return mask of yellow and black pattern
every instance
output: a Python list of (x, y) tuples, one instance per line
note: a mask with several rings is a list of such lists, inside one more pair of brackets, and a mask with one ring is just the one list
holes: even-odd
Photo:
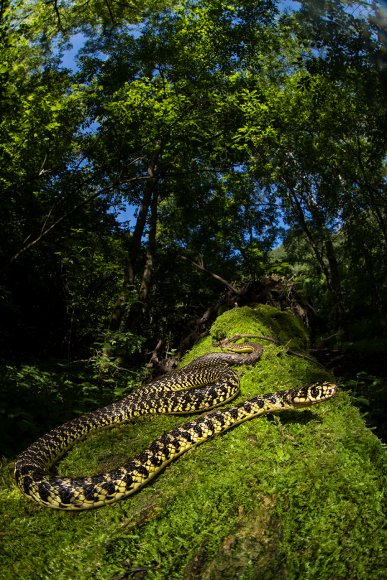
[(70, 478), (50, 475), (48, 469), (68, 448), (92, 431), (125, 422), (139, 415), (161, 413), (188, 413), (210, 409), (233, 398), (239, 390), (239, 377), (228, 365), (256, 362), (262, 355), (263, 347), (254, 343), (233, 346), (230, 353), (212, 353), (198, 358), (181, 370), (169, 374), (137, 390), (120, 401), (68, 422), (54, 429), (39, 439), (17, 458), (15, 469), (16, 482), (24, 494), (43, 505), (61, 510), (81, 510), (99, 507), (129, 496), (146, 484), (173, 460), (192, 447), (244, 421), (270, 412), (307, 406), (327, 400), (336, 393), (336, 385), (325, 383), (296, 390), (281, 391), (256, 397), (227, 409), (217, 410), (179, 426), (158, 438), (145, 450), (122, 467), (92, 477)]

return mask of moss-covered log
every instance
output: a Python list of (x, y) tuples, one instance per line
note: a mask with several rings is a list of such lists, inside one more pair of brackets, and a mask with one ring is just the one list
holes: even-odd
[[(3, 466), (0, 511), (2, 526), (0, 537), (0, 578), (111, 579), (127, 578), (238, 578), (281, 579), (384, 578), (386, 569), (383, 494), (385, 483), (385, 456), (381, 443), (366, 427), (357, 409), (352, 406), (348, 395), (341, 392), (333, 400), (306, 410), (283, 413), (250, 421), (186, 453), (141, 491), (127, 500), (98, 510), (72, 514), (42, 508), (23, 497), (12, 480), (12, 465)], [(305, 359), (286, 354), (286, 349), (301, 350), (307, 347), (308, 337), (295, 316), (267, 306), (253, 308), (242, 307), (226, 312), (213, 324), (210, 337), (202, 340), (186, 357), (185, 362), (213, 350), (212, 339), (241, 333), (266, 335), (280, 340), (284, 347), (267, 342), (262, 360), (254, 366), (241, 368), (241, 391), (238, 401), (256, 394), (291, 388), (331, 378), (322, 368)], [(58, 466), (61, 473), (74, 476), (100, 472), (122, 463), (146, 446), (158, 435), (185, 421), (187, 417), (161, 416), (140, 418), (131, 424), (93, 435), (70, 451)]]

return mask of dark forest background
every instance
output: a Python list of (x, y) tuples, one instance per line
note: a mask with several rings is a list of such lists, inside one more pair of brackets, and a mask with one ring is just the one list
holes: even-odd
[[(0, 4), (0, 350), (0, 401), (2, 453), (11, 455), (54, 424), (120, 396), (152, 373), (164, 371), (205, 332), (219, 311), (239, 305), (265, 302), (292, 309), (311, 330), (311, 353), (334, 369), (381, 437), (387, 437), (384, 416), (387, 396), (386, 377), (387, 229), (386, 158), (387, 124), (386, 11), (382, 4), (320, 0), (290, 3), (208, 0), (117, 2), (110, 0), (36, 2), (3, 0)], [(66, 68), (64, 58), (75, 39), (81, 44), (74, 67)]]

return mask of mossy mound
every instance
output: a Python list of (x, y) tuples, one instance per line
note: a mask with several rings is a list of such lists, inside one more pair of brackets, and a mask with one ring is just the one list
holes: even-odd
[[(145, 488), (127, 500), (97, 510), (71, 514), (42, 508), (21, 496), (12, 479), (12, 464), (2, 468), (0, 560), (0, 578), (51, 579), (189, 578), (324, 579), (340, 578), (367, 579), (385, 578), (386, 571), (383, 491), (385, 484), (385, 455), (381, 443), (366, 427), (357, 409), (351, 406), (349, 396), (341, 391), (335, 399), (308, 409), (265, 417), (247, 422), (183, 455)], [(158, 435), (187, 420), (184, 416), (144, 417), (131, 424), (93, 435), (75, 447), (59, 464), (60, 473), (70, 475), (91, 474), (118, 465), (145, 447)], [(262, 360), (252, 367), (241, 368), (241, 393), (237, 401), (262, 393), (298, 386), (331, 378), (325, 371), (307, 360), (286, 354), (284, 348), (267, 342)], [(237, 308), (220, 316), (212, 327), (212, 336), (256, 333), (280, 339), (283, 344), (299, 350), (307, 344), (307, 336), (293, 315), (260, 305), (257, 309)], [(213, 350), (212, 337), (207, 337), (191, 351), (184, 362)]]

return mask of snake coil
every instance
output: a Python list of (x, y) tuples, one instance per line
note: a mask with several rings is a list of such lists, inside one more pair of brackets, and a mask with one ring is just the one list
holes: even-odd
[(328, 383), (317, 384), (296, 390), (286, 390), (255, 397), (232, 407), (214, 411), (179, 426), (160, 436), (146, 449), (123, 466), (108, 472), (90, 477), (70, 478), (50, 475), (49, 467), (76, 442), (84, 438), (92, 431), (126, 422), (140, 414), (189, 413), (212, 409), (222, 403), (231, 400), (239, 390), (239, 376), (229, 365), (240, 364), (250, 364), (260, 359), (263, 349), (261, 345), (252, 342), (229, 347), (230, 352), (211, 353), (198, 358), (182, 369), (171, 373), (139, 389), (117, 402), (67, 422), (41, 437), (29, 447), (16, 459), (15, 476), (17, 484), (24, 494), (38, 503), (52, 508), (66, 510), (83, 510), (103, 506), (124, 498), (134, 493), (146, 484), (173, 460), (192, 447), (247, 420), (270, 412), (309, 406), (330, 399), (336, 392), (336, 385)]

